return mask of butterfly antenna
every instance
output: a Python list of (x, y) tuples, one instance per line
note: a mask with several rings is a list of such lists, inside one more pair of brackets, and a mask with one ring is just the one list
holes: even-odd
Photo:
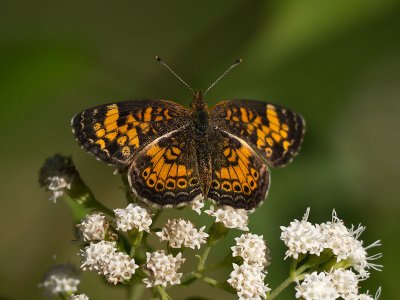
[(209, 90), (217, 83), (228, 73), (234, 68), (244, 61), (241, 59), (237, 59), (227, 70), (212, 83), (206, 90), (204, 94), (205, 96)]
[(166, 68), (183, 84), (191, 91), (194, 96), (195, 94), (195, 93), (193, 89), (181, 78), (160, 58), (161, 57), (155, 56), (155, 59)]

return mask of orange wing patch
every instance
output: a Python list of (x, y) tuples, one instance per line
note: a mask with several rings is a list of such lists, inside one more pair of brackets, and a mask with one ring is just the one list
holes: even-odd
[(124, 157), (129, 157), (133, 150), (137, 149), (141, 146), (140, 135), (148, 133), (157, 134), (157, 132), (151, 123), (156, 122), (166, 121), (171, 119), (168, 108), (163, 108), (159, 107), (155, 110), (151, 107), (144, 107), (138, 110), (135, 114), (131, 113), (126, 116), (122, 125), (118, 125), (120, 118), (119, 107), (115, 104), (111, 104), (106, 107), (105, 117), (102, 123), (98, 122), (93, 125), (93, 129), (97, 138), (96, 144), (100, 144), (100, 149), (109, 156), (109, 153), (106, 148), (106, 144), (116, 141), (118, 145), (122, 147), (121, 152)]
[(304, 119), (298, 114), (290, 110), (280, 106), (259, 101), (249, 100), (228, 100), (216, 105), (210, 109), (210, 113), (211, 123), (225, 131), (238, 137), (246, 142), (251, 147), (272, 166), (277, 167), (287, 164), (298, 152), (303, 139), (305, 124)]
[(149, 166), (142, 172), (142, 176), (145, 181), (147, 186), (151, 188), (155, 186), (155, 188), (158, 192), (166, 190), (184, 189), (187, 188), (190, 183), (198, 183), (198, 178), (192, 176), (193, 170), (180, 161), (180, 155), (183, 151), (176, 145), (168, 145), (164, 147), (161, 147), (157, 144), (150, 147), (146, 152), (146, 156), (149, 160)]
[[(133, 191), (139, 198), (150, 204), (158, 206), (166, 206), (171, 205), (175, 206), (190, 202), (203, 196), (200, 184), (201, 180), (197, 167), (196, 150), (194, 146), (193, 140), (190, 139), (192, 132), (182, 130), (178, 130), (154, 141), (140, 151), (132, 163), (128, 173), (129, 181)], [(147, 112), (143, 112), (144, 117)]]
[(227, 192), (242, 193), (246, 195), (250, 195), (252, 190), (257, 189), (258, 173), (251, 165), (250, 158), (253, 157), (251, 151), (248, 147), (243, 145), (239, 148), (231, 147), (227, 144), (224, 149), (223, 153), (230, 165), (221, 168), (215, 172), (217, 178), (213, 180), (212, 185), (215, 188), (220, 188)]
[(256, 134), (257, 138), (256, 143), (258, 149), (262, 149), (267, 157), (270, 158), (273, 152), (273, 148), (276, 143), (282, 145), (286, 153), (289, 149), (293, 141), (287, 140), (289, 127), (287, 123), (281, 123), (274, 105), (268, 104), (265, 110), (265, 116), (269, 124), (263, 124), (262, 117), (258, 115), (250, 109), (242, 107), (238, 109), (236, 108), (229, 108), (225, 118), (227, 121), (240, 122), (245, 123), (246, 133), (250, 135)]
[[(211, 186), (207, 196), (220, 204), (230, 205), (234, 207), (249, 209), (256, 207), (265, 197), (269, 184), (269, 174), (266, 166), (250, 146), (242, 140), (225, 132), (218, 132), (214, 138), (212, 146), (214, 150), (212, 160), (212, 177)], [(248, 114), (243, 118), (250, 118), (252, 114)]]

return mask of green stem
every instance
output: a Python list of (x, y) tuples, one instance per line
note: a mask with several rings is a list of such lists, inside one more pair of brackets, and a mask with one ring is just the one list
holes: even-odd
[(211, 250), (211, 246), (207, 245), (206, 245), (200, 258), (197, 268), (198, 271), (203, 271), (204, 267), (205, 267), (205, 263), (209, 254), (210, 250)]
[(301, 280), (304, 278), (305, 274), (302, 273), (313, 266), (313, 260), (310, 261), (306, 263), (300, 267), (296, 270), (297, 265), (298, 261), (296, 260), (292, 260), (290, 267), (290, 276), (286, 279), (275, 289), (272, 292), (266, 299), (271, 300), (275, 298), (286, 288), (293, 282), (297, 280)]
[(69, 298), (67, 296), (62, 293), (59, 293), (60, 298), (63, 300), (67, 300)]
[(159, 294), (160, 295), (162, 300), (168, 300), (172, 299), (166, 292), (164, 288), (161, 286), (155, 286), (156, 290)]
[(296, 279), (291, 276), (290, 276), (282, 282), (276, 289), (274, 289), (267, 299), (270, 300), (274, 299), (275, 298), (286, 288)]
[(211, 277), (205, 276), (200, 272), (192, 272), (188, 274), (192, 277), (187, 279), (188, 280), (190, 280), (194, 278), (198, 278), (214, 287), (215, 287), (219, 285), (219, 282)]
[(143, 231), (138, 231), (135, 236), (131, 245), (130, 256), (134, 258), (135, 252), (137, 248), (140, 244), (142, 240), (143, 236)]
[(68, 196), (75, 202), (81, 206), (87, 209), (98, 211), (102, 212), (110, 216), (114, 215), (113, 211), (106, 207), (104, 205), (97, 201), (93, 193), (81, 178), (77, 176), (74, 179), (71, 185), (71, 189), (67, 191)]
[(202, 276), (201, 279), (205, 282), (209, 284), (214, 287), (215, 287), (219, 285), (219, 282), (216, 280), (212, 278), (206, 276)]

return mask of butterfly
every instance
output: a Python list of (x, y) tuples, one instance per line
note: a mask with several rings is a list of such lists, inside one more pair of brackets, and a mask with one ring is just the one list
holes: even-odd
[(126, 169), (129, 183), (135, 196), (146, 203), (157, 207), (182, 206), (191, 202), (208, 198), (219, 204), (250, 210), (258, 206), (266, 198), (270, 184), (270, 173), (268, 167), (281, 167), (289, 163), (298, 152), (304, 136), (305, 122), (301, 115), (279, 105), (252, 100), (229, 100), (223, 101), (209, 108), (201, 92), (194, 92), (194, 99), (188, 109), (173, 101), (151, 99), (135, 100), (105, 104), (84, 110), (72, 119), (73, 132), (79, 145), (98, 159), (120, 169)]

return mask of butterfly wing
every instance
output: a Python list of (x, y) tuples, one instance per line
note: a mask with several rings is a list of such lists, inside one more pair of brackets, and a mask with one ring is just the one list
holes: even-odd
[(190, 202), (194, 200), (203, 198), (197, 164), (196, 149), (190, 132), (184, 129), (179, 129), (155, 140), (138, 153), (129, 170), (128, 175), (129, 182), (133, 191), (136, 196), (147, 203), (158, 207), (165, 206), (178, 206)]
[(268, 164), (274, 167), (279, 167), (288, 164), (298, 152), (302, 142), (305, 129), (305, 122), (301, 115), (280, 106), (253, 100), (228, 100), (214, 106), (210, 111), (210, 116), (213, 125), (236, 136), (240, 137), (246, 142), (262, 157), (267, 160)]
[(219, 204), (228, 205), (238, 208), (243, 208), (248, 210), (257, 207), (265, 198), (268, 191), (270, 179), (267, 167), (249, 145), (244, 141), (226, 132), (220, 131), (216, 131), (213, 137), (211, 146), (213, 150), (212, 161), (212, 180), (210, 189), (207, 196)]
[(102, 105), (87, 109), (76, 115), (71, 121), (74, 134), (81, 147), (93, 154), (99, 159), (110, 164), (120, 166), (125, 166), (129, 165), (135, 155), (148, 144), (156, 138), (185, 125), (189, 114), (188, 110), (178, 104), (171, 101), (163, 100), (136, 100)]

